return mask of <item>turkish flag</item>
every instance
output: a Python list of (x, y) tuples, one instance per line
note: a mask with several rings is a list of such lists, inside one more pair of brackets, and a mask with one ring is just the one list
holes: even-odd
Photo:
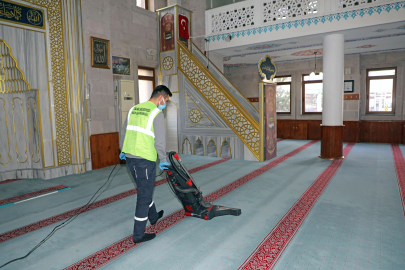
[(185, 15), (179, 14), (179, 35), (180, 37), (185, 39), (189, 39), (188, 19)]

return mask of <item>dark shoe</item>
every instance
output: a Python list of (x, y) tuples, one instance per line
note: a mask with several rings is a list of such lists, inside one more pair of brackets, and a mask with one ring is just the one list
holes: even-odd
[(156, 222), (152, 223), (151, 221), (151, 225), (155, 225), (156, 224), (159, 219), (161, 219), (164, 213), (164, 210), (162, 210), (158, 212), (158, 217), (156, 221)]
[(133, 241), (135, 244), (138, 243), (145, 242), (153, 239), (157, 236), (156, 235), (155, 233), (145, 233), (143, 237), (141, 239), (137, 240), (133, 240)]

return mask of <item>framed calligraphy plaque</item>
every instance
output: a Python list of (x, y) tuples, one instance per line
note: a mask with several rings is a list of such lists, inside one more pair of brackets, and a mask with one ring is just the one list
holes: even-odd
[(0, 0), (0, 20), (9, 22), (38, 28), (45, 29), (44, 16), (44, 11), (40, 9), (35, 8), (15, 2), (13, 2), (6, 0)]
[(91, 66), (97, 68), (102, 68), (109, 69), (110, 67), (110, 55), (109, 51), (110, 47), (109, 44), (109, 40), (102, 39), (93, 37), (91, 37), (91, 44), (90, 42), (91, 50)]
[(272, 82), (272, 80), (275, 76), (277, 71), (277, 69), (273, 61), (270, 56), (267, 55), (260, 61), (259, 66), (259, 70), (260, 74), (264, 79), (264, 81), (268, 82)]

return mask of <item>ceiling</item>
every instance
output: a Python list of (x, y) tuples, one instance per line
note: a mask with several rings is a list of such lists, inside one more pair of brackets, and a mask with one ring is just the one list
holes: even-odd
[[(230, 47), (214, 51), (224, 57), (224, 66), (227, 67), (257, 65), (265, 55), (270, 55), (274, 62), (281, 62), (313, 59), (314, 55), (314, 51), (318, 51), (317, 56), (322, 57), (323, 38), (326, 34), (321, 34), (289, 39), (281, 40), (264, 43), (258, 43), (236, 47)], [(405, 21), (393, 23), (377, 25), (373, 26), (329, 33), (327, 34), (333, 34), (340, 33), (345, 35), (345, 54), (362, 54), (401, 50), (405, 50)], [(232, 46), (232, 39), (228, 44)]]

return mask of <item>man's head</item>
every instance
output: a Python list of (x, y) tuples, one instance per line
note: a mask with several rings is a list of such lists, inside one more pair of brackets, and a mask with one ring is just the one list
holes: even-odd
[(155, 103), (156, 106), (162, 105), (166, 104), (166, 103), (172, 95), (172, 94), (168, 87), (167, 87), (163, 85), (158, 85), (153, 91), (150, 100), (151, 102)]

